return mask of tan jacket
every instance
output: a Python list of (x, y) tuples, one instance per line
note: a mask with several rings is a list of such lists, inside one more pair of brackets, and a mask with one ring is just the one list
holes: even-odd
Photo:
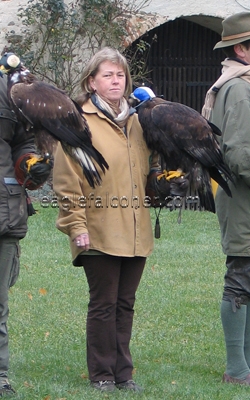
[[(111, 255), (131, 257), (136, 256), (148, 256), (153, 250), (153, 239), (151, 222), (149, 210), (149, 203), (145, 195), (145, 186), (152, 162), (151, 152), (147, 147), (143, 137), (142, 130), (136, 114), (130, 116), (127, 125), (127, 138), (121, 129), (93, 105), (89, 100), (83, 108), (92, 136), (93, 145), (99, 150), (109, 164), (109, 170), (104, 174), (99, 170), (103, 180), (102, 186), (92, 189), (88, 184), (83, 174), (82, 169), (67, 156), (59, 145), (55, 155), (53, 187), (58, 198), (59, 208), (59, 214), (56, 227), (69, 236), (73, 261), (82, 250), (74, 244), (73, 239), (80, 234), (88, 232), (90, 237), (90, 249), (97, 250)], [(157, 166), (156, 157), (154, 157), (153, 166)]]

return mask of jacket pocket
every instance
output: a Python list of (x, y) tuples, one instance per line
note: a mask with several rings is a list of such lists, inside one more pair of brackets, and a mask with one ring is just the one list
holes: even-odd
[(4, 178), (4, 182), (0, 181), (0, 235), (7, 234), (21, 224), (25, 223), (27, 214), (26, 207), (26, 200), (24, 190), (17, 182), (14, 178)]

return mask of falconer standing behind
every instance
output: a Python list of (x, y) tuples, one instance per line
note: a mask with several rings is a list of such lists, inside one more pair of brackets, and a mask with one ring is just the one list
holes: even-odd
[(66, 156), (59, 145), (55, 156), (53, 186), (58, 197), (59, 209), (57, 228), (69, 236), (74, 266), (83, 266), (88, 281), (90, 297), (87, 319), (87, 362), (91, 386), (97, 390), (106, 391), (122, 390), (141, 391), (141, 387), (132, 380), (133, 364), (129, 348), (134, 312), (135, 294), (141, 278), (147, 257), (153, 251), (153, 237), (148, 203), (145, 197), (145, 188), (151, 168), (158, 168), (158, 156), (153, 156), (145, 143), (141, 127), (134, 109), (129, 108), (127, 99), (132, 90), (131, 78), (126, 58), (116, 50), (106, 47), (96, 53), (84, 68), (81, 83), (82, 92), (78, 100), (82, 108), (92, 134), (93, 145), (101, 152), (109, 165), (109, 170), (104, 174), (100, 171), (102, 178), (102, 185), (94, 190), (90, 188), (80, 168)]
[(223, 68), (221, 76), (208, 91), (203, 109), (203, 115), (220, 128), (222, 135), (219, 139), (224, 158), (234, 176), (235, 185), (229, 182), (232, 193), (232, 198), (228, 197), (222, 189), (218, 187), (215, 201), (221, 232), (222, 249), (226, 256), (226, 265), (227, 269), (224, 280), (224, 288), (221, 306), (221, 316), (225, 340), (227, 357), (226, 370), (223, 376), (223, 382), (250, 385), (250, 12), (242, 12), (226, 18), (223, 22), (222, 40), (215, 45), (214, 49), (222, 48), (227, 58), (222, 63)]
[(27, 222), (28, 216), (35, 212), (32, 207), (25, 188), (32, 190), (36, 189), (47, 180), (50, 174), (52, 166), (52, 161), (36, 154), (37, 152), (34, 142), (34, 137), (30, 134), (24, 131), (18, 123), (15, 114), (10, 108), (7, 96), (7, 78), (4, 76), (0, 78), (0, 197), (1, 201), (0, 208), (0, 397), (11, 395), (15, 392), (8, 379), (9, 365), (9, 350), (7, 322), (9, 314), (8, 301), (8, 296), (9, 288), (15, 284), (18, 278), (20, 267), (20, 247), (19, 243), (21, 239), (25, 237), (27, 230)]

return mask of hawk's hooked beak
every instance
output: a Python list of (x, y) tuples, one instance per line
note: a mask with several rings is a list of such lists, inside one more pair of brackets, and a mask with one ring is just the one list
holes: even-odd
[(129, 97), (128, 101), (131, 106), (137, 110), (137, 108), (141, 106), (145, 101), (148, 101), (146, 100), (142, 100), (144, 101), (139, 100), (134, 94), (133, 91), (129, 96)]
[(130, 96), (128, 97), (133, 99), (138, 100), (134, 95), (134, 93), (132, 93), (129, 95)]
[(8, 70), (2, 65), (0, 65), (0, 76), (3, 77), (3, 74), (7, 74)]
[(135, 97), (133, 93), (132, 92), (129, 96), (128, 101), (129, 105), (134, 108), (136, 109), (140, 103), (140, 100)]
[(6, 67), (2, 64), (0, 64), (0, 72), (3, 74), (7, 74), (9, 70), (5, 68)]
[(4, 73), (4, 69), (5, 69), (3, 65), (0, 65), (0, 75), (2, 79)]

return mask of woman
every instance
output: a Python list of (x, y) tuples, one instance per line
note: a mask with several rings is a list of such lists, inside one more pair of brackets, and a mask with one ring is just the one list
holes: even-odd
[(109, 169), (104, 175), (101, 170), (102, 185), (93, 190), (88, 184), (80, 167), (65, 155), (60, 144), (55, 155), (54, 172), (54, 189), (57, 195), (60, 209), (56, 227), (69, 236), (74, 266), (83, 266), (88, 281), (90, 297), (87, 320), (87, 361), (90, 381), (94, 388), (104, 391), (113, 391), (117, 388), (138, 391), (142, 390), (132, 379), (133, 364), (129, 348), (134, 311), (135, 293), (139, 284), (146, 260), (153, 248), (153, 239), (148, 200), (145, 196), (147, 177), (152, 167), (158, 168), (157, 156), (153, 157), (143, 138), (142, 130), (134, 110), (129, 108), (127, 98), (132, 90), (131, 77), (126, 59), (116, 50), (106, 47), (95, 54), (84, 69), (81, 84), (82, 92), (78, 100), (91, 131), (93, 144), (101, 153), (109, 164)]

